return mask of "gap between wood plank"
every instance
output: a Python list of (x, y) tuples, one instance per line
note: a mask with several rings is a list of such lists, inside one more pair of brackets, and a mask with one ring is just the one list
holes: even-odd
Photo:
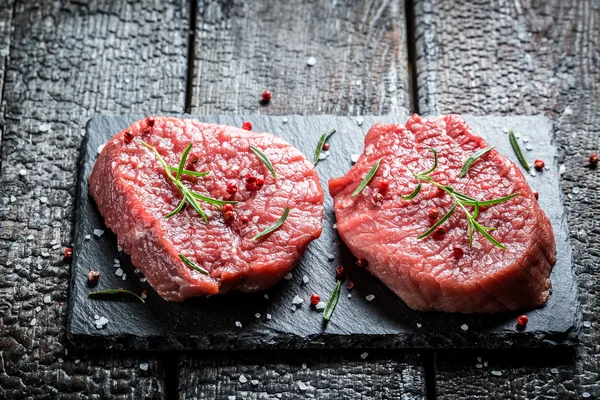
[(194, 65), (195, 57), (196, 27), (198, 4), (198, 0), (190, 0), (189, 20), (188, 22), (189, 26), (188, 35), (188, 45), (187, 60), (188, 64), (187, 69), (187, 73), (185, 107), (184, 112), (190, 114), (191, 114), (191, 110), (193, 94)]
[(405, 16), (406, 36), (408, 81), (408, 89), (410, 112), (413, 113), (419, 114), (418, 88), (417, 85), (416, 57), (415, 23), (414, 5), (413, 0), (405, 0)]
[(4, 133), (6, 117), (4, 107), (4, 102), (7, 79), (7, 68), (12, 50), (12, 37), (13, 33), (11, 28), (14, 20), (15, 14), (16, 4), (16, 0), (12, 3), (10, 22), (8, 38), (8, 53), (4, 59), (4, 65), (2, 66), (4, 70), (2, 86), (2, 90), (0, 94), (0, 110), (2, 110), (2, 114), (0, 132), (0, 171), (2, 171), (3, 152), (4, 140)]

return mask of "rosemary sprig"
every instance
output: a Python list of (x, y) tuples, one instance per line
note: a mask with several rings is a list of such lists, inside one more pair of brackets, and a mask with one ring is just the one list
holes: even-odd
[(373, 166), (371, 169), (363, 179), (359, 185), (354, 191), (351, 195), (351, 197), (354, 197), (358, 195), (370, 181), (373, 177), (377, 171), (379, 167), (382, 160), (381, 157)]
[(277, 175), (272, 164), (267, 156), (259, 149), (253, 146), (250, 146), (250, 149), (259, 159), (268, 169), (271, 173), (275, 180), (277, 180)]
[(318, 142), (313, 159), (313, 165), (317, 165), (321, 153), (324, 145), (326, 141), (330, 136), (336, 132), (336, 128), (332, 128), (329, 132), (326, 132), (322, 134)]
[(189, 267), (194, 270), (199, 272), (205, 275), (208, 275), (208, 271), (201, 267), (197, 265), (185, 256), (181, 254), (178, 254), (179, 258)]
[[(181, 175), (186, 175), (198, 177), (202, 177), (206, 176), (210, 174), (210, 171), (206, 171), (200, 172), (192, 171), (184, 169), (183, 168)], [(170, 166), (168, 167), (171, 171), (176, 172), (178, 171), (178, 167), (174, 167)]]
[(490, 151), (495, 148), (495, 146), (491, 146), (479, 150), (472, 154), (465, 162), (461, 170), (459, 177), (462, 178), (465, 176), (471, 166), (481, 157)]
[(89, 293), (89, 296), (100, 295), (122, 294), (126, 294), (132, 296), (133, 296), (139, 300), (143, 303), (145, 303), (145, 300), (136, 294), (131, 291), (124, 289), (108, 289), (110, 290), (105, 290), (97, 291)]
[[(468, 224), (469, 244), (472, 248), (473, 234), (476, 230), (485, 238), (501, 250), (506, 248), (488, 233), (496, 228), (483, 226), (476, 220), (479, 215), (479, 207), (497, 204), (505, 202), (521, 194), (516, 192), (508, 196), (494, 199), (481, 201), (457, 191), (452, 186), (439, 184), (431, 177), (431, 173), (436, 169), (438, 164), (436, 149), (428, 148), (434, 155), (434, 164), (430, 169), (424, 172), (412, 175), (418, 180), (417, 186), (409, 196), (402, 196), (403, 199), (409, 200), (415, 197), (420, 191), (422, 182), (428, 183), (441, 189), (451, 196), (454, 201), (452, 208), (438, 221), (432, 227), (422, 234), (418, 236), (418, 239), (422, 239), (430, 235), (451, 216), (458, 206), (464, 211)], [(473, 207), (472, 214), (466, 207)]]
[(509, 132), (509, 140), (512, 147), (520, 163), (524, 169), (528, 172), (530, 172), (530, 168), (524, 156), (512, 129)]
[[(208, 220), (206, 214), (199, 205), (196, 199), (215, 205), (219, 207), (225, 204), (237, 204), (237, 201), (228, 201), (220, 200), (205, 196), (188, 189), (180, 180), (181, 175), (205, 176), (210, 172), (200, 172), (188, 171), (184, 169), (185, 163), (194, 142), (190, 142), (181, 158), (177, 168), (168, 166), (154, 147), (143, 141), (140, 141), (143, 145), (152, 151), (164, 169), (168, 177), (176, 186), (179, 190), (182, 196), (182, 200), (174, 210), (164, 216), (168, 219), (180, 212), (184, 207), (187, 202), (203, 219), (208, 224)], [(176, 172), (175, 177), (170, 171)]]
[(277, 221), (267, 228), (259, 233), (254, 237), (250, 240), (253, 241), (253, 242), (271, 233), (279, 228), (284, 223), (288, 216), (289, 212), (289, 207), (286, 207), (286, 208), (283, 214)]
[(329, 321), (336, 307), (339, 300), (341, 286), (341, 282), (342, 281), (338, 280), (328, 300), (325, 308), (323, 314), (323, 320), (327, 322)]

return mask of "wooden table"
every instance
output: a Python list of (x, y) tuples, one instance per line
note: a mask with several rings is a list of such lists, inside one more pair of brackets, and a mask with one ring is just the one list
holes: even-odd
[[(313, 1), (107, 0), (84, 2), (4, 0), (0, 6), (0, 71), (2, 132), (0, 222), (0, 398), (186, 398), (366, 398), (600, 398), (599, 318), (600, 234), (597, 171), (588, 169), (586, 157), (597, 149), (600, 130), (600, 4), (596, 1), (410, 1)], [(528, 352), (453, 351), (443, 352), (371, 351), (363, 361), (362, 350), (176, 354), (88, 352), (70, 347), (65, 337), (69, 268), (61, 253), (72, 241), (76, 171), (86, 120), (95, 113), (184, 113), (338, 114), (345, 115), (406, 113), (547, 114), (555, 123), (562, 173), (584, 320), (581, 345), (576, 351)], [(259, 95), (266, 88), (274, 94), (270, 106), (258, 105)], [(310, 55), (317, 60), (313, 67), (306, 66)], [(239, 378), (242, 373), (250, 381), (242, 385)]]

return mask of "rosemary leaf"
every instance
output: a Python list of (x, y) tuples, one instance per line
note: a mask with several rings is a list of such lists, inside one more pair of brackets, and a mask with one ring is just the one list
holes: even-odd
[(336, 307), (339, 300), (341, 286), (341, 282), (342, 281), (338, 280), (328, 300), (325, 308), (323, 314), (323, 320), (327, 322), (329, 321)]
[(489, 234), (488, 231), (487, 227), (485, 227), (473, 220), (473, 224), (476, 230), (482, 234), (485, 238), (497, 247), (503, 250), (507, 249), (506, 248)]
[(283, 214), (277, 221), (267, 228), (259, 233), (254, 237), (250, 240), (253, 241), (253, 242), (271, 233), (279, 228), (284, 223), (288, 216), (289, 212), (289, 207), (286, 207), (286, 208)]
[(163, 167), (165, 171), (165, 172), (170, 179), (175, 182), (176, 180), (171, 173), (168, 166), (160, 155), (157, 151), (156, 148), (143, 141), (141, 141), (142, 145), (143, 145), (152, 151), (159, 162)]
[(126, 294), (132, 296), (133, 296), (139, 300), (143, 303), (145, 303), (145, 300), (136, 294), (131, 291), (124, 289), (108, 289), (110, 290), (105, 290), (97, 291), (89, 293), (89, 296), (100, 295), (122, 294)]
[(179, 258), (189, 267), (192, 269), (197, 271), (205, 275), (208, 275), (208, 271), (201, 267), (200, 267), (190, 260), (185, 256), (181, 254), (178, 254)]
[(323, 146), (328, 138), (333, 134), (336, 132), (336, 131), (335, 127), (328, 132), (323, 133), (321, 136), (317, 145), (313, 159), (313, 164), (316, 166), (319, 160), (319, 157), (322, 151)]
[(413, 192), (406, 196), (400, 195), (403, 200), (410, 200), (414, 198), (420, 191), (422, 185), (420, 180), (419, 179), (418, 184), (413, 191)]
[(264, 165), (268, 168), (275, 180), (277, 180), (277, 175), (273, 167), (273, 166), (267, 156), (259, 149), (253, 146), (250, 146), (250, 150), (255, 154)]
[(416, 238), (421, 239), (422, 239), (428, 236), (434, 232), (436, 228), (445, 222), (452, 214), (455, 210), (458, 204), (454, 204), (450, 210), (428, 230)]
[(220, 200), (209, 197), (207, 197), (192, 191), (190, 191), (190, 194), (195, 198), (200, 200), (214, 205), (221, 206), (226, 204), (230, 204), (233, 205), (239, 203), (236, 201), (230, 201)]
[(351, 197), (354, 197), (358, 195), (370, 181), (373, 177), (377, 171), (380, 165), (382, 159), (380, 158), (373, 166), (366, 176), (363, 179), (359, 185), (354, 191), (351, 195)]
[(468, 170), (477, 160), (490, 151), (495, 148), (495, 146), (492, 146), (481, 149), (472, 154), (465, 162), (461, 170), (459, 177), (462, 178), (465, 176), (468, 171)]
[(516, 192), (512, 194), (504, 197), (503, 197), (490, 200), (477, 200), (472, 198), (466, 199), (461, 199), (462, 203), (466, 205), (473, 206), (477, 203), (481, 206), (488, 206), (502, 203), (520, 195), (520, 192)]
[(421, 175), (428, 175), (430, 174), (437, 168), (438, 164), (438, 159), (437, 152), (436, 150), (432, 148), (428, 148), (428, 150), (432, 151), (434, 155), (434, 163), (432, 167), (428, 170), (420, 174)]
[[(184, 169), (183, 169), (181, 173), (181, 175), (186, 175), (198, 177), (202, 177), (206, 176), (210, 174), (210, 171), (197, 172)], [(179, 171), (177, 167), (168, 166), (169, 170), (175, 172)]]
[(176, 179), (179, 180), (185, 165), (186, 160), (193, 145), (193, 142), (190, 142), (189, 144), (182, 155), (178, 168), (176, 176)]
[(189, 190), (182, 185), (183, 189), (183, 194), (185, 199), (203, 219), (208, 225), (208, 220), (206, 215), (204, 211), (201, 209), (199, 205), (195, 199), (191, 194)]
[(165, 218), (169, 218), (175, 215), (180, 212), (183, 208), (186, 202), (184, 197), (179, 204), (176, 209), (175, 209), (171, 212), (169, 214), (165, 215)]
[(509, 137), (510, 143), (520, 163), (525, 170), (529, 172), (530, 168), (525, 158), (519, 145), (512, 129), (509, 132)]

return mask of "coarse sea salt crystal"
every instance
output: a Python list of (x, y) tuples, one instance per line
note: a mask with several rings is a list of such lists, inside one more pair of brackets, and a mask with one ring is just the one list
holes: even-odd
[(141, 277), (143, 278), (140, 278), (140, 282), (145, 283), (146, 282), (146, 278), (145, 277)]
[(240, 321), (236, 321), (235, 324), (236, 327), (240, 328), (242, 327), (242, 323)]
[(28, 172), (24, 169), (20, 169), (18, 173), (20, 174), (18, 175), (25, 176), (27, 173)]
[(417, 328), (421, 328), (422, 326), (422, 324), (420, 323), (418, 323), (416, 324)]
[(11, 203), (17, 202), (16, 201), (16, 197), (13, 195), (11, 195), (10, 199)]
[(120, 260), (116, 259), (114, 259), (114, 263), (117, 265), (121, 264), (120, 263)]
[(526, 145), (525, 149), (529, 151), (533, 150), (533, 146), (530, 144)]
[(549, 371), (554, 374), (559, 374), (559, 370), (557, 368), (553, 368)]
[(363, 352), (360, 356), (363, 360), (367, 358), (369, 354), (368, 352)]
[(33, 235), (29, 235), (27, 238), (27, 240), (31, 241), (32, 239), (33, 241), (34, 237)]
[(263, 297), (266, 299), (269, 299), (269, 296), (266, 292)]
[(306, 60), (306, 64), (311, 67), (315, 65), (317, 61), (316, 58), (311, 56), (312, 57), (310, 57)]
[(38, 126), (38, 131), (41, 132), (46, 132), (50, 130), (51, 129), (51, 125), (47, 123), (43, 123)]
[(255, 316), (257, 319), (261, 317), (261, 314), (260, 313), (256, 313)]
[(497, 376), (502, 376), (502, 372), (500, 371), (492, 370), (491, 373), (492, 375)]
[(74, 362), (76, 365), (80, 363), (82, 361), (80, 359), (76, 359)]
[(305, 382), (299, 381), (298, 382), (298, 386), (301, 391), (305, 391), (310, 387), (304, 383)]
[(35, 326), (37, 322), (37, 320), (38, 319), (34, 318), (30, 321), (30, 326)]
[(42, 197), (40, 197), (40, 202), (42, 203), (46, 203), (48, 202), (48, 198), (44, 196)]
[(352, 163), (356, 163), (360, 157), (360, 155), (358, 154), (352, 154), (351, 157), (351, 161)]
[(306, 276), (303, 276), (302, 280), (304, 284), (308, 284), (309, 282), (309, 277), (305, 275)]
[(93, 233), (96, 237), (100, 238), (104, 233), (104, 231), (99, 229), (94, 229)]
[(259, 384), (259, 380), (251, 380), (250, 383), (255, 386), (257, 386)]
[(115, 275), (120, 276), (118, 277), (122, 276), (124, 271), (122, 270), (124, 269), (119, 268), (115, 271)]
[(320, 301), (315, 307), (316, 310), (322, 310), (326, 307), (326, 303), (322, 301)]
[(302, 304), (304, 300), (299, 296), (297, 294), (293, 299), (291, 304), (298, 305)]
[(469, 329), (467, 324), (464, 324), (459, 327), (464, 331), (467, 331)]
[(590, 321), (584, 321), (583, 324), (584, 327), (588, 328), (592, 327), (590, 326), (592, 325)]
[(61, 358), (59, 358), (56, 360), (60, 363), (63, 363), (65, 361)]
[(356, 121), (358, 125), (358, 126), (362, 126), (364, 122), (365, 121), (363, 117), (358, 117), (357, 119), (356, 117)]
[(307, 369), (307, 364), (303, 363), (305, 364), (302, 364), (302, 369)]
[(35, 309), (36, 312), (40, 312), (41, 310), (41, 306), (37, 306)]
[(123, 281), (126, 280), (126, 275), (127, 277), (126, 273), (123, 273), (122, 278)]
[(85, 236), (85, 240), (90, 240), (91, 239), (91, 235), (87, 234)]
[(335, 256), (331, 253), (330, 252), (327, 256), (327, 257), (329, 261), (333, 261), (335, 258)]
[(136, 268), (134, 271), (134, 273), (138, 274), (140, 271), (140, 270)]
[(320, 160), (324, 160), (329, 156), (330, 152), (328, 151), (324, 151), (320, 153), (318, 159)]
[(236, 396), (234, 395), (229, 395), (228, 398), (228, 400), (236, 400)]
[(103, 145), (98, 146), (97, 152), (99, 153), (97, 154), (100, 154), (105, 146), (105, 144), (101, 144)]
[(368, 294), (365, 298), (366, 300), (370, 302), (371, 301), (376, 298), (375, 297), (375, 296), (371, 294), (369, 296)]
[(297, 309), (296, 305), (292, 305), (290, 308), (292, 312), (295, 312)]
[(45, 304), (49, 304), (53, 301), (52, 300), (50, 295), (45, 295), (47, 296), (44, 296), (43, 301)]
[(283, 119), (283, 123), (285, 124), (289, 122), (289, 121), (288, 117), (284, 117)]
[(474, 366), (479, 369), (483, 368), (483, 365), (480, 363), (478, 363)]
[(149, 364), (147, 363), (141, 363), (140, 365), (139, 363), (139, 368), (144, 371), (147, 371), (149, 367)]
[(272, 318), (271, 314), (266, 313), (268, 314), (266, 314), (266, 319), (269, 320), (273, 319)]
[(244, 374), (240, 375), (239, 380), (240, 383), (245, 383), (249, 380), (243, 375)]
[(293, 274), (291, 272), (287, 274), (283, 277), (285, 278), (283, 279), (290, 280), (293, 278)]
[(348, 299), (351, 299), (352, 297), (352, 296), (350, 293), (347, 295)]

